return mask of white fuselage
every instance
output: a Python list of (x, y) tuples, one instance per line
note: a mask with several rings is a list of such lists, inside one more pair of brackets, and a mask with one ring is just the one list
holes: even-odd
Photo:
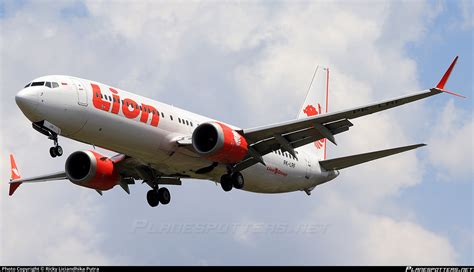
[[(196, 170), (209, 166), (213, 163), (190, 150), (177, 144), (177, 140), (188, 138), (199, 124), (215, 120), (147, 98), (93, 81), (67, 76), (46, 76), (34, 80), (33, 82), (46, 81), (59, 83), (59, 87), (34, 86), (21, 90), (31, 99), (28, 105), (19, 107), (32, 122), (46, 120), (61, 129), (60, 135), (82, 142), (98, 146), (130, 156), (156, 169), (165, 175), (177, 175), (198, 179), (206, 179), (219, 182), (220, 178), (227, 170), (225, 165), (220, 164), (213, 170), (205, 174), (195, 174)], [(269, 153), (263, 157), (266, 166), (259, 163), (242, 171), (245, 181), (244, 190), (262, 193), (276, 193), (305, 190), (335, 178), (338, 173), (322, 171), (317, 159), (303, 149), (297, 149), (298, 159), (280, 151)], [(240, 129), (234, 126), (227, 125), (234, 129)], [(138, 109), (133, 107), (135, 101)], [(97, 93), (98, 87), (101, 94)]]

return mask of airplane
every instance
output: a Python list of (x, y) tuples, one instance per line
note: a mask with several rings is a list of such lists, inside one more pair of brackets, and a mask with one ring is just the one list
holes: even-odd
[(342, 169), (421, 147), (426, 144), (417, 144), (336, 158), (326, 159), (327, 140), (336, 145), (335, 135), (349, 130), (353, 125), (350, 120), (396, 107), (441, 93), (463, 96), (443, 89), (457, 61), (456, 56), (436, 87), (409, 95), (336, 112), (328, 112), (329, 78), (329, 68), (318, 66), (315, 71), (304, 102), (294, 120), (257, 127), (244, 129), (94, 81), (63, 75), (50, 75), (34, 79), (15, 95), (15, 99), (18, 106), (31, 123), (33, 128), (54, 142), (48, 153), (54, 158), (63, 155), (63, 150), (57, 141), (60, 136), (113, 151), (118, 155), (107, 157), (94, 150), (75, 151), (66, 158), (64, 169), (55, 173), (28, 178), (21, 178), (14, 157), (10, 153), (11, 173), (9, 196), (13, 195), (21, 183), (34, 183), (55, 180), (68, 180), (74, 184), (96, 190), (100, 194), (119, 185), (130, 195), (129, 186), (139, 179), (151, 187), (146, 196), (148, 204), (153, 207), (170, 203), (171, 197), (169, 190), (162, 185), (182, 185), (182, 179), (203, 179), (219, 183), (224, 191), (229, 192), (234, 188), (257, 193), (279, 193), (303, 191), (309, 196), (314, 188), (336, 178)]

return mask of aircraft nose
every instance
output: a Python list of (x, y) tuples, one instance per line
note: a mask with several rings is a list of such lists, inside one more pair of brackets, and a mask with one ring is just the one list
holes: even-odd
[(26, 116), (30, 118), (35, 116), (35, 112), (38, 106), (39, 102), (39, 98), (38, 91), (34, 89), (28, 88), (20, 90), (15, 97), (15, 100), (18, 106)]

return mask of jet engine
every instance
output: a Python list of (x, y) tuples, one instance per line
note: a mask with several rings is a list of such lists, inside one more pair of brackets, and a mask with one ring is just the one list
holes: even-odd
[(208, 123), (204, 123), (198, 126), (194, 131), (192, 135), (192, 144), (194, 149), (198, 154), (207, 159), (213, 161), (227, 164), (236, 163), (242, 160), (248, 152), (248, 145), (246, 139), (236, 131), (229, 127), (219, 122), (210, 122)]
[(119, 183), (120, 177), (114, 168), (114, 162), (105, 156), (93, 151), (78, 151), (73, 153), (66, 159), (65, 170), (67, 178), (73, 183), (77, 185), (98, 190), (109, 190)]

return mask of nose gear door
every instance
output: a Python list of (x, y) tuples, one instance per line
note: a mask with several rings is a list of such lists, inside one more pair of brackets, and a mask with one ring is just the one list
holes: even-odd
[(71, 78), (71, 80), (76, 89), (78, 100), (78, 104), (82, 106), (86, 106), (88, 105), (87, 98), (87, 91), (86, 89), (80, 81), (74, 78)]

